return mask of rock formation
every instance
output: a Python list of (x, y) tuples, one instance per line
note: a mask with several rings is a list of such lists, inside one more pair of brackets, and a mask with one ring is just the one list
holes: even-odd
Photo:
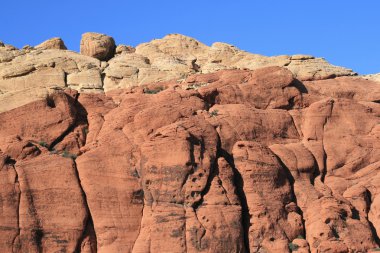
[(114, 56), (115, 50), (115, 43), (113, 38), (103, 34), (93, 33), (86, 33), (82, 35), (82, 38), (80, 46), (80, 50), (81, 54), (89, 56), (96, 58), (100, 60), (106, 61), (110, 59)]
[(46, 41), (36, 46), (35, 47), (35, 48), (40, 49), (61, 49), (65, 50), (67, 49), (62, 39), (57, 37), (58, 38), (53, 38)]
[(247, 53), (227, 44), (216, 43), (209, 47), (191, 38), (173, 34), (135, 47), (112, 44), (106, 35), (83, 35), (81, 54), (64, 49), (57, 39), (19, 50), (9, 45), (0, 45), (0, 252), (77, 252), (96, 253), (131, 252), (136, 253), (163, 252), (374, 252), (380, 249), (380, 83), (368, 77), (356, 76), (351, 70), (330, 65), (323, 59), (300, 55), (268, 57)]

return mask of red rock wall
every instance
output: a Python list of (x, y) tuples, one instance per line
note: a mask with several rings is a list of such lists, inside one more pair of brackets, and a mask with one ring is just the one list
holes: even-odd
[[(167, 82), (105, 94), (78, 94), (69, 90), (0, 114), (0, 252), (132, 252), (137, 253), (160, 252), (290, 252), (366, 252), (379, 247), (380, 219), (380, 111), (379, 98), (365, 95), (361, 87), (375, 83), (358, 78), (341, 78), (303, 83), (294, 79), (288, 70), (276, 66), (252, 71), (234, 70), (191, 76), (181, 83)], [(344, 87), (349, 90), (345, 92), (336, 87)]]

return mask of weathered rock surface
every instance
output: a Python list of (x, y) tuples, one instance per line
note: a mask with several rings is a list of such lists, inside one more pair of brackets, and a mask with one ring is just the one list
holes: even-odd
[(114, 39), (111, 37), (103, 34), (95, 33), (86, 33), (82, 35), (82, 37), (80, 45), (80, 50), (81, 54), (93, 57), (103, 61), (106, 61), (113, 57), (115, 53), (115, 48), (116, 48)]
[(366, 75), (362, 77), (369, 80), (371, 80), (375, 81), (380, 82), (380, 74), (372, 74), (370, 75)]
[(78, 54), (74, 52), (66, 50), (43, 50), (37, 49), (28, 53), (17, 51), (21, 54), (9, 62), (0, 63), (0, 112), (6, 111), (26, 104), (45, 97), (57, 90), (69, 87), (73, 89), (80, 90), (92, 88), (95, 91), (102, 87), (101, 76), (101, 65), (100, 61), (94, 58)]
[(40, 49), (61, 49), (65, 50), (67, 49), (62, 39), (57, 37), (56, 38), (52, 38), (48, 40), (43, 42), (35, 47), (35, 48)]
[(181, 79), (186, 77), (190, 74), (199, 73), (210, 73), (224, 69), (255, 69), (268, 66), (278, 66), (285, 67), (292, 71), (297, 78), (301, 80), (315, 80), (326, 79), (341, 76), (354, 75), (355, 73), (351, 70), (331, 65), (325, 59), (302, 55), (269, 57), (256, 54), (248, 53), (228, 44), (217, 42), (210, 47), (192, 38), (177, 34), (170, 34), (161, 39), (154, 40), (148, 43), (144, 43), (137, 46), (135, 53), (119, 55), (110, 61), (110, 65), (106, 72), (106, 76), (104, 86), (105, 91), (117, 88), (126, 88), (137, 84), (141, 84), (158, 81), (165, 81), (173, 79)]
[(278, 66), (288, 68), (298, 80), (312, 80), (329, 79), (339, 76), (350, 76), (356, 74), (351, 70), (331, 65), (323, 59), (302, 55), (268, 57), (246, 52), (227, 44), (218, 42), (208, 46), (192, 38), (177, 34), (169, 35), (163, 38), (139, 45), (135, 48), (123, 45), (116, 46), (114, 40), (106, 35), (94, 33), (84, 33), (81, 42), (81, 54), (66, 50), (57, 50), (66, 48), (61, 38), (53, 38), (34, 47), (25, 47), (20, 50), (10, 45), (0, 44), (0, 112), (12, 109), (45, 97), (55, 90), (68, 87), (83, 92), (99, 92), (131, 87), (155, 82), (184, 79), (193, 74), (212, 73), (219, 70), (228, 69), (255, 69), (267, 66)]
[[(197, 252), (374, 252), (380, 248), (380, 82), (349, 76), (330, 78), (340, 72), (329, 64), (315, 72), (318, 60), (308, 56), (268, 57), (253, 55), (221, 43), (209, 47), (187, 37), (172, 35), (135, 48), (119, 47), (118, 55), (106, 62), (66, 50), (26, 48), (19, 50), (5, 45), (0, 47), (1, 57), (11, 57), (0, 63), (0, 204), (0, 252), (73, 252), (100, 253)], [(105, 84), (112, 86), (117, 80), (119, 88), (104, 93)], [(253, 70), (244, 69), (243, 64), (249, 64)]]

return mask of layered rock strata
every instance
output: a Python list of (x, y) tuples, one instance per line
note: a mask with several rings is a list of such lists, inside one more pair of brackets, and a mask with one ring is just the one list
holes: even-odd
[(249, 53), (227, 44), (218, 42), (208, 46), (192, 38), (177, 34), (168, 35), (163, 38), (139, 45), (135, 48), (123, 45), (116, 46), (113, 38), (103, 34), (93, 33), (86, 33), (82, 35), (81, 46), (81, 54), (67, 50), (62, 40), (58, 38), (51, 39), (35, 47), (27, 46), (20, 50), (12, 46), (0, 44), (0, 112), (15, 108), (44, 97), (58, 89), (69, 88), (84, 92), (99, 92), (136, 86), (154, 82), (185, 79), (189, 75), (200, 73), (210, 73), (225, 69), (245, 69), (252, 70), (267, 66), (280, 66), (289, 69), (300, 80), (314, 80), (327, 79), (340, 76), (351, 76), (356, 74), (351, 70), (331, 65), (323, 59), (305, 55), (281, 56), (270, 57)]

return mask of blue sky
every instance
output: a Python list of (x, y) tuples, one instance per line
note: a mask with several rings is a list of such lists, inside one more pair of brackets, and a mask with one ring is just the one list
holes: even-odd
[(88, 31), (104, 33), (113, 36), (118, 44), (136, 45), (172, 33), (181, 33), (195, 38), (209, 45), (216, 41), (227, 42), (247, 51), (265, 55), (296, 54), (309, 54), (325, 58), (333, 64), (348, 67), (362, 74), (375, 73), (380, 72), (380, 1), (376, 0), (367, 1), (339, 0), (287, 0), (261, 0), (229, 1), (221, 0), (165, 1), (129, 0), (99, 1), (68, 0), (62, 1), (39, 1), (3, 0), (1, 4), (0, 27), (0, 41), (20, 47), (27, 44), (35, 45), (49, 38), (57, 36), (62, 38), (69, 49), (78, 51), (81, 34)]

